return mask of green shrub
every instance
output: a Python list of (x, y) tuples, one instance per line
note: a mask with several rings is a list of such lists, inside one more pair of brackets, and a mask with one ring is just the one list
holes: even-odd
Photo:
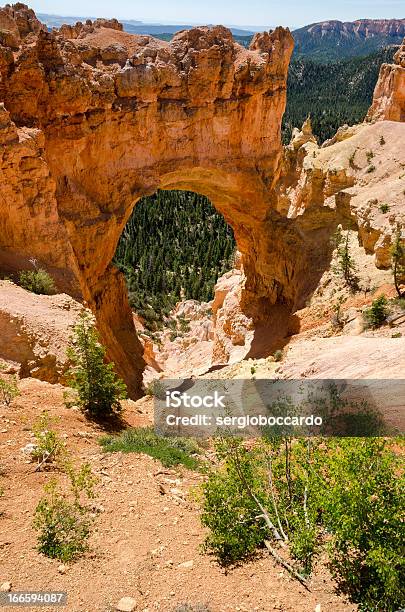
[(47, 411), (44, 411), (36, 421), (33, 426), (33, 430), (35, 441), (35, 449), (32, 454), (33, 458), (38, 460), (38, 466), (55, 462), (62, 459), (65, 453), (65, 444), (58, 434), (51, 427), (58, 419), (54, 417), (52, 418)]
[(196, 469), (199, 465), (199, 461), (194, 455), (198, 454), (199, 448), (193, 439), (177, 437), (163, 437), (156, 434), (152, 428), (140, 428), (129, 428), (117, 436), (106, 436), (100, 439), (100, 443), (104, 450), (110, 452), (123, 452), (127, 453), (132, 452), (146, 454), (158, 460), (166, 467), (170, 467), (176, 465), (181, 464), (190, 469)]
[[(228, 565), (252, 555), (258, 547), (262, 547), (267, 535), (265, 525), (257, 520), (258, 508), (253, 498), (247, 492), (231, 459), (225, 459), (223, 467), (218, 470), (213, 469), (209, 474), (209, 478), (203, 486), (203, 500), (201, 520), (203, 525), (210, 530), (204, 545), (205, 550), (214, 554), (222, 565)], [(260, 482), (256, 473), (254, 462), (243, 452), (240, 470), (244, 477), (249, 479), (252, 488), (262, 496), (260, 489)], [(217, 446), (218, 458), (222, 458), (221, 454)]]
[[(318, 505), (316, 500), (318, 495), (317, 478), (310, 466), (313, 461), (313, 450), (309, 454), (307, 442), (301, 439), (293, 447), (287, 438), (284, 443), (263, 441), (257, 443), (256, 447), (248, 451), (238, 439), (221, 439), (216, 444), (217, 457), (222, 463), (222, 467), (209, 472), (208, 480), (203, 485), (202, 524), (210, 530), (205, 542), (205, 549), (215, 554), (221, 564), (226, 565), (250, 556), (268, 540), (290, 542), (290, 552), (299, 562), (299, 570), (305, 574), (310, 572), (316, 548), (316, 532), (315, 523)], [(264, 519), (265, 512), (275, 529), (270, 531)]]
[(105, 348), (99, 341), (99, 336), (93, 325), (92, 317), (84, 311), (80, 316), (79, 321), (75, 327), (71, 345), (67, 352), (69, 359), (73, 362), (73, 366), (69, 371), (67, 375), (68, 384), (77, 391), (79, 405), (92, 416), (97, 417), (110, 416), (121, 411), (121, 405), (120, 401), (126, 397), (126, 387), (122, 380), (115, 374), (112, 363), (105, 363)]
[(41, 499), (36, 507), (33, 528), (38, 531), (38, 551), (51, 558), (56, 558), (64, 562), (72, 560), (87, 550), (88, 546), (87, 541), (91, 532), (92, 518), (92, 509), (84, 502), (95, 497), (94, 490), (95, 479), (92, 474), (89, 464), (83, 464), (79, 470), (75, 470), (71, 464), (66, 464), (65, 468), (69, 479), (69, 492), (62, 491), (57, 481), (53, 480), (45, 486), (45, 494)]
[(166, 389), (164, 384), (161, 380), (157, 379), (154, 379), (148, 383), (145, 387), (145, 393), (150, 396), (162, 399), (165, 398), (165, 393)]
[(230, 564), (250, 556), (265, 545), (280, 564), (286, 559), (286, 554), (276, 556), (280, 541), (297, 562), (289, 571), (299, 570), (304, 577), (310, 572), (314, 560), (322, 551), (329, 552), (330, 566), (339, 588), (364, 612), (391, 612), (400, 608), (405, 600), (403, 541), (403, 517), (404, 477), (399, 458), (389, 449), (387, 441), (381, 438), (299, 439), (274, 438), (259, 441), (248, 450), (240, 440), (228, 439), (219, 440), (215, 451), (221, 468), (213, 467), (202, 487), (202, 523), (209, 531), (205, 543), (205, 549), (216, 555), (221, 564)]
[(180, 329), (181, 333), (188, 333), (190, 330), (190, 321), (188, 320), (183, 316), (178, 316), (178, 325)]
[(382, 203), (379, 208), (380, 211), (384, 214), (388, 213), (390, 209), (390, 206), (386, 203)]
[(366, 309), (363, 313), (363, 320), (366, 328), (375, 329), (379, 327), (385, 322), (388, 315), (389, 314), (388, 301), (385, 295), (381, 295), (381, 296), (374, 300), (369, 308)]
[[(9, 376), (0, 375), (0, 405), (2, 404), (8, 407), (14, 398), (20, 395), (18, 387), (18, 380), (15, 375)], [(0, 363), (0, 371), (5, 367)]]
[(342, 329), (344, 326), (344, 320), (342, 317), (342, 308), (341, 310), (342, 305), (346, 300), (346, 298), (340, 295), (336, 302), (332, 305), (332, 309), (334, 312), (334, 316), (333, 316), (331, 321), (332, 325), (332, 327), (338, 329)]
[(404, 525), (403, 521), (404, 479), (400, 471), (400, 461), (387, 446), (387, 441), (380, 439), (342, 439), (331, 443), (334, 447), (327, 460), (327, 480), (323, 507), (324, 525), (332, 535), (330, 547), (330, 567), (341, 591), (346, 594), (366, 612), (391, 612), (400, 608), (405, 603), (405, 583), (404, 579), (405, 564), (403, 552)]
[(20, 286), (27, 290), (36, 294), (40, 294), (51, 295), (56, 293), (56, 288), (52, 278), (43, 268), (32, 270), (24, 270), (19, 273), (19, 282)]
[(400, 297), (402, 298), (395, 298), (392, 302), (402, 310), (405, 310), (405, 297)]
[(278, 362), (282, 361), (283, 357), (283, 351), (279, 349), (273, 353), (273, 357), (276, 362)]

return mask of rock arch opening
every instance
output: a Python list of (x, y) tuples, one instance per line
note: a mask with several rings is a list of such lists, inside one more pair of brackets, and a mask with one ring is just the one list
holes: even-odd
[(241, 269), (230, 272), (239, 261), (232, 229), (207, 198), (194, 192), (181, 190), (160, 190), (151, 196), (143, 198), (136, 204), (119, 240), (113, 263), (124, 274), (128, 291), (128, 298), (134, 317), (135, 326), (144, 348), (144, 356), (147, 366), (144, 375), (145, 384), (159, 372), (163, 371), (170, 376), (193, 375), (207, 371), (212, 365), (215, 334), (215, 321), (214, 304), (216, 309), (219, 305), (214, 291), (218, 278), (231, 289), (230, 283), (241, 282), (243, 277)]
[(114, 263), (125, 276), (131, 308), (144, 320), (145, 328), (152, 332), (158, 330), (178, 302), (185, 300), (195, 300), (201, 302), (210, 302), (214, 294), (214, 288), (217, 278), (232, 268), (236, 245), (231, 228), (207, 198), (191, 191), (165, 191), (159, 190), (154, 195), (141, 199), (135, 207), (121, 235), (114, 258)]
[(160, 330), (177, 304), (188, 299), (206, 303), (213, 299), (215, 283), (220, 276), (232, 268), (236, 246), (232, 229), (204, 196), (188, 191), (161, 191), (140, 200), (135, 207), (121, 235), (114, 258), (114, 263), (124, 275), (127, 283), (130, 306), (142, 320), (146, 330), (150, 333)]

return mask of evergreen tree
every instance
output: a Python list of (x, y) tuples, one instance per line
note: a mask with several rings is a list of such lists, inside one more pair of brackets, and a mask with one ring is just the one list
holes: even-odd
[(405, 293), (402, 293), (400, 286), (400, 282), (404, 282), (405, 278), (405, 249), (404, 240), (402, 237), (402, 232), (400, 227), (398, 226), (395, 236), (393, 244), (391, 250), (392, 268), (394, 280), (395, 287), (399, 298), (405, 297)]
[(362, 122), (371, 103), (381, 64), (385, 62), (391, 63), (397, 47), (389, 47), (364, 57), (354, 57), (325, 64), (307, 58), (293, 59), (290, 64), (287, 86), (287, 105), (283, 120), (282, 133), (283, 141), (286, 145), (291, 139), (292, 128), (301, 126), (310, 113), (313, 132), (321, 143), (332, 137), (340, 126), (346, 123), (350, 125)]
[(79, 321), (75, 327), (71, 345), (66, 353), (73, 364), (68, 373), (68, 384), (78, 392), (78, 400), (83, 410), (94, 416), (108, 416), (121, 410), (120, 400), (126, 398), (126, 387), (122, 380), (118, 378), (114, 371), (112, 363), (105, 363), (105, 348), (99, 341), (99, 336), (93, 325), (92, 317), (84, 311), (80, 316)]

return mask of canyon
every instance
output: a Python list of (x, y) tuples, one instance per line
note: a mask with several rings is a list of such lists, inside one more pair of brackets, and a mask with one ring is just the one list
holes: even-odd
[[(255, 35), (248, 50), (235, 43), (229, 30), (221, 26), (197, 28), (177, 33), (170, 42), (125, 33), (118, 20), (87, 21), (48, 32), (26, 5), (18, 4), (0, 9), (2, 45), (0, 49), (1, 143), (0, 269), (8, 274), (33, 265), (32, 260), (51, 273), (59, 290), (88, 305), (95, 314), (103, 342), (133, 398), (141, 396), (145, 351), (137, 335), (123, 277), (111, 263), (120, 234), (137, 200), (160, 189), (188, 189), (207, 196), (232, 227), (241, 257), (238, 283), (227, 291), (215, 310), (213, 364), (223, 364), (246, 355), (258, 357), (274, 349), (279, 341), (300, 331), (296, 312), (304, 308), (331, 262), (330, 238), (338, 225), (356, 227), (366, 252), (374, 256), (377, 267), (389, 268), (389, 249), (396, 224), (404, 215), (403, 184), (398, 157), (404, 139), (403, 50), (398, 53), (396, 66), (383, 65), (367, 124), (339, 130), (333, 140), (320, 147), (313, 136), (309, 122), (294, 132), (290, 145), (283, 149), (279, 133), (286, 100), (286, 80), (293, 42), (290, 32), (283, 28)], [(389, 192), (391, 213), (388, 219), (372, 205)], [(373, 149), (375, 172), (369, 172), (368, 151)]]
[[(100, 612), (124, 610), (178, 612), (354, 612), (364, 607), (342, 589), (322, 547), (331, 544), (335, 533), (321, 522), (325, 504), (312, 505), (312, 484), (303, 491), (302, 526), (315, 508), (320, 528), (316, 544), (322, 552), (304, 583), (295, 579), (264, 546), (236, 564), (224, 567), (206, 548), (207, 524), (202, 524), (203, 488), (211, 474), (223, 475), (224, 458), (214, 451), (214, 442), (172, 438), (177, 457), (188, 447), (188, 463), (169, 462), (156, 451), (169, 440), (154, 434), (155, 397), (167, 379), (181, 379), (188, 391), (195, 382), (230, 385), (253, 381), (325, 379), (377, 379), (379, 405), (390, 432), (403, 431), (403, 400), (392, 378), (402, 380), (405, 361), (405, 306), (393, 283), (392, 244), (405, 228), (405, 40), (392, 63), (382, 64), (371, 107), (363, 124), (343, 126), (322, 145), (313, 134), (311, 118), (293, 129), (290, 143), (282, 147), (281, 123), (286, 101), (286, 82), (293, 41), (288, 29), (255, 35), (249, 49), (239, 46), (223, 26), (201, 27), (177, 33), (170, 42), (128, 34), (116, 19), (99, 19), (48, 30), (27, 6), (19, 3), (0, 10), (0, 593), (14, 597), (23, 590), (66, 592), (70, 612)], [(139, 199), (160, 190), (185, 189), (206, 195), (234, 231), (237, 247), (230, 269), (217, 280), (212, 301), (181, 300), (153, 333), (129, 304), (124, 277), (113, 264), (116, 246)], [(44, 552), (32, 521), (54, 481), (63, 493), (70, 488), (63, 452), (61, 462), (35, 460), (31, 451), (47, 438), (66, 444), (67, 460), (95, 477), (96, 498), (84, 502), (92, 520), (88, 550), (68, 562)], [(334, 526), (359, 516), (356, 538), (368, 540), (376, 530), (378, 548), (366, 548), (371, 559), (388, 559), (381, 576), (396, 557), (390, 545), (401, 540), (391, 474), (400, 473), (404, 449), (398, 437), (385, 441), (399, 458), (376, 476), (380, 455), (363, 454), (371, 439), (355, 438), (356, 456), (365, 458), (362, 476), (342, 477), (345, 514), (335, 514)], [(94, 419), (77, 405), (67, 381), (72, 331), (84, 306), (92, 310), (109, 358), (129, 389), (118, 418)], [(39, 295), (18, 285), (20, 270), (45, 269), (56, 283), (55, 295)], [(342, 273), (337, 234), (341, 233), (350, 254), (356, 283), (351, 285)], [(366, 312), (382, 296), (389, 310), (381, 327), (366, 326)], [(241, 494), (240, 488), (225, 489), (223, 504), (227, 517)], [(293, 485), (297, 493), (311, 444), (305, 441)], [(301, 572), (301, 563), (273, 538), (279, 554)], [(134, 434), (147, 440), (142, 447), (122, 444)], [(265, 502), (280, 522), (274, 495)], [(265, 487), (273, 487), (269, 453)], [(319, 439), (319, 450), (328, 453), (329, 440)], [(243, 505), (234, 524), (246, 524)], [(123, 443), (107, 450), (101, 439)], [(254, 450), (255, 441), (246, 440), (246, 451)], [(352, 440), (331, 440), (342, 448)], [(255, 507), (249, 531), (259, 518)], [(359, 506), (351, 504), (354, 487)], [(404, 277), (397, 286), (405, 294)], [(76, 529), (70, 522), (67, 536)]]

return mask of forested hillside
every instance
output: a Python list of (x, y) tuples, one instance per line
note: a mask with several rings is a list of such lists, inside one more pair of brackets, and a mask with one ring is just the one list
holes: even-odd
[(392, 45), (400, 45), (405, 34), (405, 19), (377, 20), (367, 19), (353, 22), (343, 22), (336, 20), (321, 22), (308, 25), (293, 31), (295, 43), (294, 56), (309, 58), (319, 62), (327, 63), (346, 58), (365, 56)]
[(218, 277), (230, 268), (235, 245), (232, 231), (221, 215), (217, 213), (207, 198), (191, 192), (179, 191), (159, 191), (155, 195), (142, 199), (137, 205), (123, 233), (116, 252), (115, 262), (124, 273), (127, 280), (130, 303), (134, 310), (144, 318), (149, 329), (154, 330), (160, 326), (163, 317), (182, 299), (194, 299), (208, 302), (213, 296), (213, 289)]
[(300, 127), (307, 116), (311, 114), (313, 130), (320, 142), (332, 137), (339, 127), (346, 123), (350, 125), (361, 122), (370, 106), (380, 67), (383, 62), (391, 62), (397, 47), (391, 47), (362, 58), (353, 58), (332, 63), (326, 65), (306, 58), (300, 59), (293, 59), (290, 65), (288, 80), (287, 106), (283, 121), (283, 139), (285, 143), (289, 142), (293, 127)]

